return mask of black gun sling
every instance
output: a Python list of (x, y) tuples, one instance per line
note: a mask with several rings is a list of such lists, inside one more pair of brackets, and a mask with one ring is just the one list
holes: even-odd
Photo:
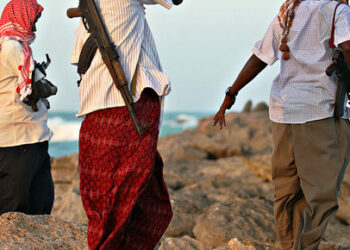
[[(79, 75), (85, 74), (90, 67), (93, 59), (95, 55), (98, 48), (96, 43), (93, 37), (90, 35), (88, 39), (85, 42), (79, 57), (77, 71)], [(133, 77), (131, 84), (131, 91), (133, 95), (135, 94), (136, 90), (136, 80), (137, 70), (136, 70)], [(81, 80), (81, 79), (79, 79), (77, 83), (79, 88)]]

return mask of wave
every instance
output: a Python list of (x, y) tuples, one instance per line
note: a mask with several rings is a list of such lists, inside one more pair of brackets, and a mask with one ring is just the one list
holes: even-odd
[(165, 125), (172, 127), (191, 128), (196, 127), (198, 124), (198, 118), (194, 116), (190, 115), (183, 114), (178, 114), (175, 120), (164, 121)]
[(48, 120), (48, 125), (53, 132), (54, 134), (51, 140), (51, 142), (59, 142), (74, 141), (78, 141), (79, 137), (79, 130), (81, 125), (81, 121), (72, 122), (68, 122), (60, 117), (53, 117), (49, 119)]

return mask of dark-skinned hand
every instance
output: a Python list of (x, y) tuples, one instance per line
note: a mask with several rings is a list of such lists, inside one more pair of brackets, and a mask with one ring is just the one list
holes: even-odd
[(219, 123), (219, 128), (222, 129), (224, 125), (226, 128), (225, 114), (226, 110), (231, 108), (233, 104), (234, 104), (236, 99), (235, 97), (231, 97), (227, 95), (226, 95), (224, 100), (219, 110), (216, 114), (213, 120), (213, 126), (216, 126), (217, 123)]

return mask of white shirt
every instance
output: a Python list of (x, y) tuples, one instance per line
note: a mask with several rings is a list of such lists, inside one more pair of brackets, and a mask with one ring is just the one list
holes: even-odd
[(9, 39), (8, 37), (2, 37), (0, 40), (1, 44), (0, 55), (0, 135), (0, 147), (5, 147), (16, 146), (26, 144), (30, 144), (39, 142), (48, 141), (52, 135), (52, 133), (47, 125), (47, 109), (41, 100), (37, 103), (38, 111), (34, 112), (31, 107), (23, 103), (19, 102), (19, 95), (16, 91), (18, 78), (20, 73), (18, 66), (22, 65), (24, 60), (22, 50), (22, 46), (17, 41)]
[[(143, 3), (146, 0), (95, 0), (96, 4), (99, 8), (109, 33), (117, 48), (121, 64), (125, 74), (127, 82), (130, 84), (137, 67), (136, 92), (134, 98), (135, 103), (139, 98), (143, 89), (148, 87), (154, 89), (159, 96), (163, 96), (169, 93), (170, 89), (170, 83), (168, 75), (163, 73), (154, 41), (149, 27), (145, 17), (145, 13)], [(98, 50), (95, 56), (88, 71), (83, 75), (79, 90), (81, 102), (80, 110), (77, 116), (81, 116), (97, 110), (114, 107), (125, 106), (124, 102), (120, 93), (115, 86)], [(81, 22), (76, 32), (75, 40), (73, 48), (72, 59), (73, 64), (78, 63), (79, 56), (83, 45), (89, 35)], [(147, 0), (146, 3), (154, 4), (153, 1)]]
[[(331, 33), (332, 20), (337, 1), (317, 0), (307, 0), (301, 2), (299, 6), (296, 8), (295, 17), (287, 39), (287, 43), (291, 51), (289, 60), (281, 60), (281, 53), (279, 50), (282, 30), (276, 17), (270, 25), (263, 39), (255, 44), (253, 51), (255, 55), (270, 66), (280, 59), (280, 72), (273, 82), (270, 97), (270, 119), (275, 122), (280, 123), (304, 123), (309, 121), (318, 120), (334, 116), (334, 107), (337, 84), (335, 77), (328, 77), (325, 72), (326, 68), (331, 64), (332, 49), (329, 48), (329, 41)], [(350, 9), (348, 5), (343, 4), (338, 7), (335, 22), (335, 45), (337, 46), (343, 42), (350, 40)], [(350, 118), (350, 110), (346, 107), (343, 118)]]

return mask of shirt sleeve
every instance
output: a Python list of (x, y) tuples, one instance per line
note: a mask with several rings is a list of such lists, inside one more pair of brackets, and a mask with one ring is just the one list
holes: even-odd
[(9, 72), (15, 76), (19, 76), (20, 73), (19, 66), (22, 66), (24, 62), (24, 56), (22, 50), (22, 46), (16, 41), (10, 40), (5, 43), (5, 45), (3, 49), (5, 52), (4, 54), (5, 58), (5, 64), (8, 68)]
[(335, 23), (334, 40), (334, 44), (337, 46), (342, 43), (350, 40), (350, 8), (348, 5), (342, 4), (338, 9), (337, 11)]
[(273, 65), (278, 59), (279, 50), (279, 46), (281, 38), (281, 34), (282, 30), (279, 24), (278, 18), (276, 16), (269, 26), (262, 40), (258, 41), (255, 45), (252, 50), (253, 54), (255, 55), (261, 60), (269, 65)]

